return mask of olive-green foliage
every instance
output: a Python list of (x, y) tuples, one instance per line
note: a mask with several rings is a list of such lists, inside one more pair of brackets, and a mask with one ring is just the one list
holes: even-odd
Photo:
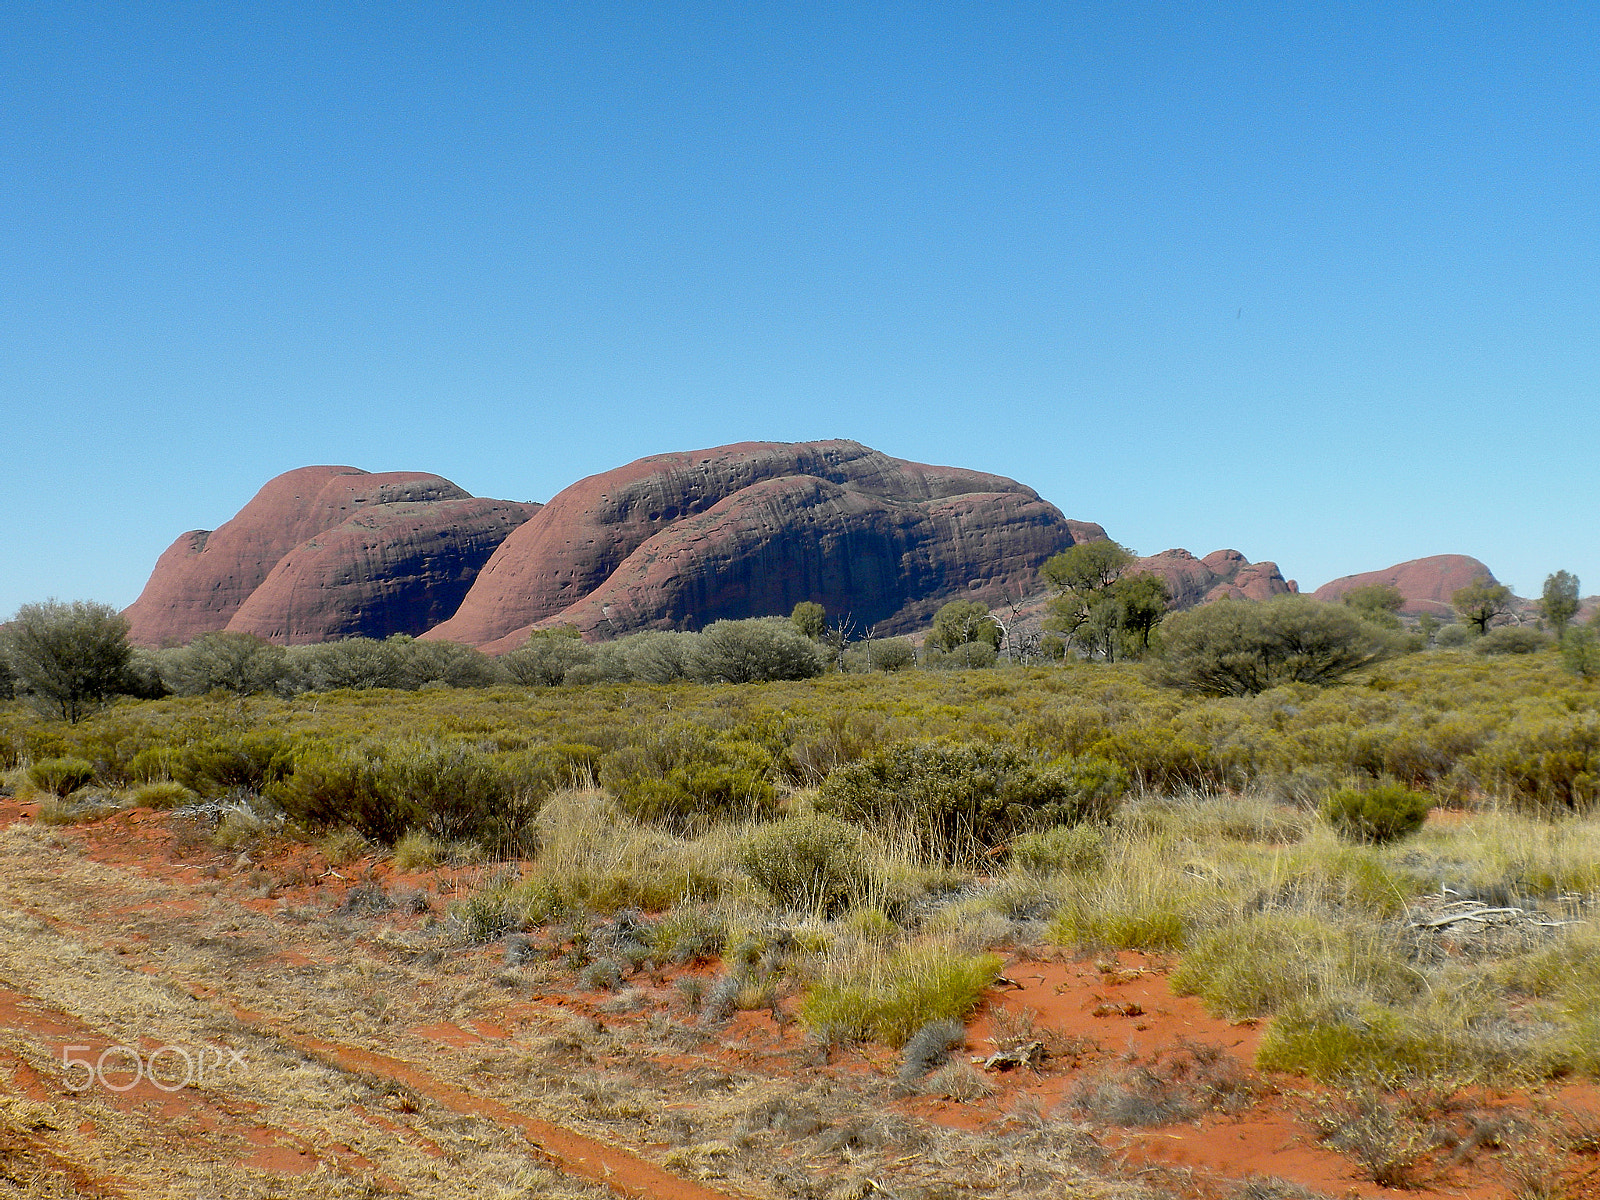
[(1458, 1075), (1477, 1058), (1451, 1031), (1413, 1011), (1388, 1006), (1358, 997), (1333, 996), (1296, 1003), (1279, 1013), (1267, 1029), (1256, 1055), (1256, 1065), (1263, 1069), (1303, 1073), (1321, 1082), (1368, 1081), (1393, 1084)]
[(793, 607), (790, 619), (797, 631), (813, 641), (821, 640), (827, 629), (825, 608), (820, 603), (809, 601), (800, 601)]
[(1529, 654), (1548, 649), (1552, 643), (1550, 637), (1541, 631), (1532, 627), (1507, 625), (1493, 629), (1473, 643), (1472, 648), (1476, 653), (1489, 655), (1510, 654)]
[(1441, 649), (1458, 649), (1469, 646), (1473, 643), (1478, 635), (1474, 627), (1464, 623), (1451, 623), (1443, 626), (1433, 637), (1435, 647)]
[(822, 674), (825, 663), (819, 647), (787, 621), (777, 617), (716, 621), (701, 631), (695, 644), (692, 676), (703, 683), (748, 683), (812, 678)]
[(1562, 637), (1569, 623), (1578, 613), (1580, 606), (1580, 584), (1578, 578), (1568, 571), (1561, 570), (1547, 576), (1542, 589), (1541, 612), (1544, 619), (1549, 623), (1558, 639)]
[(615, 796), (628, 816), (681, 829), (702, 826), (710, 819), (749, 816), (769, 810), (775, 801), (773, 777), (776, 764), (769, 749), (756, 741), (734, 735), (720, 736), (702, 726), (678, 723), (645, 735), (643, 740), (610, 752), (600, 763), (600, 783)]
[(218, 631), (199, 635), (184, 647), (160, 652), (158, 659), (160, 674), (167, 688), (177, 696), (194, 696), (220, 689), (243, 695), (274, 691), (287, 681), (290, 672), (288, 651), (252, 634), (241, 632)]
[(932, 944), (904, 948), (886, 959), (875, 954), (829, 969), (809, 990), (799, 1009), (800, 1020), (815, 1034), (831, 1042), (870, 1039), (898, 1049), (927, 1022), (942, 1019), (962, 1020), (969, 1015), (999, 972), (1003, 961), (997, 954), (962, 955), (946, 945)]
[(280, 730), (231, 731), (177, 745), (156, 745), (141, 750), (130, 759), (126, 772), (132, 780), (149, 782), (171, 780), (203, 796), (212, 797), (240, 789), (258, 793), (284, 776), (292, 766), (293, 740)]
[(1375, 583), (1351, 589), (1339, 597), (1340, 601), (1360, 614), (1364, 619), (1392, 628), (1400, 628), (1399, 613), (1405, 602), (1405, 598), (1398, 588), (1388, 584)]
[(1265, 602), (1222, 600), (1170, 618), (1165, 627), (1160, 680), (1189, 691), (1215, 695), (1250, 696), (1290, 682), (1327, 684), (1391, 655), (1393, 646), (1381, 631), (1344, 606), (1322, 603), (1306, 596), (1281, 596)]
[(581, 641), (575, 628), (565, 626), (552, 630), (536, 630), (523, 646), (500, 658), (500, 667), (513, 682), (527, 686), (557, 686), (565, 682), (569, 672), (591, 661), (594, 656), (594, 649)]
[(1600, 714), (1592, 711), (1535, 716), (1511, 723), (1471, 759), (1478, 777), (1492, 783), (1520, 806), (1551, 811), (1588, 809), (1600, 796)]
[(346, 745), (310, 740), (294, 749), (291, 772), (268, 787), (269, 793), (291, 818), (313, 827), (347, 825), (372, 841), (391, 846), (411, 829), (424, 829), (439, 838), (454, 838), (482, 835), (514, 848), (536, 811), (541, 792), (524, 786), (503, 761), (470, 746), (421, 742)]
[(94, 602), (76, 601), (69, 603), (53, 601), (22, 605), (7, 623), (0, 625), (0, 657), (5, 659), (14, 680), (13, 689), (47, 715), (76, 724), (115, 695), (133, 690), (128, 670), (133, 651), (128, 641), (129, 622), (110, 606)]
[(1212, 1012), (1234, 1019), (1272, 1015), (1290, 1007), (1357, 990), (1397, 1003), (1411, 997), (1421, 988), (1421, 979), (1407, 966), (1405, 948), (1379, 934), (1372, 922), (1346, 923), (1331, 919), (1331, 912), (1299, 910), (1261, 913), (1218, 928), (1194, 940), (1170, 978), (1176, 993), (1198, 995)]
[(744, 872), (785, 908), (817, 910), (828, 915), (863, 897), (871, 881), (870, 862), (862, 829), (820, 813), (787, 818), (759, 827), (745, 838), (739, 850), (739, 863)]
[(181, 807), (198, 799), (195, 793), (178, 783), (171, 781), (156, 781), (143, 784), (134, 789), (131, 796), (132, 803), (137, 806), (161, 810)]
[(1563, 665), (1574, 674), (1590, 680), (1600, 677), (1600, 638), (1594, 629), (1580, 626), (1576, 626), (1566, 630), (1561, 642), (1561, 654)]
[(93, 779), (95, 772), (94, 764), (81, 758), (63, 757), (36, 761), (29, 768), (27, 773), (29, 781), (37, 788), (64, 798)]
[(1510, 611), (1511, 591), (1508, 586), (1494, 582), (1491, 578), (1483, 577), (1454, 592), (1451, 598), (1451, 604), (1463, 621), (1475, 627), (1479, 634), (1485, 634), (1494, 620)]
[(397, 635), (389, 640), (402, 646), (407, 654), (407, 686), (416, 687), (441, 684), (457, 688), (478, 688), (490, 686), (500, 681), (503, 674), (495, 661), (472, 646), (441, 640), (415, 640)]
[(900, 741), (830, 773), (817, 798), (818, 809), (850, 820), (891, 828), (900, 823), (911, 826), (927, 851), (944, 861), (955, 861), (1028, 830), (1106, 817), (1126, 790), (1126, 774), (1112, 762), (1091, 755), (1045, 761), (1008, 746)]
[(1330, 794), (1319, 807), (1319, 813), (1343, 837), (1351, 841), (1372, 844), (1382, 844), (1411, 835), (1421, 828), (1432, 805), (1428, 796), (1396, 783), (1379, 783), (1367, 788), (1344, 788)]
[(869, 672), (874, 671), (895, 672), (914, 667), (916, 660), (915, 649), (906, 638), (889, 638), (865, 640), (849, 647), (844, 656), (844, 669), (853, 672)]
[(989, 613), (988, 607), (980, 602), (958, 599), (946, 603), (936, 612), (926, 644), (948, 651), (966, 643), (985, 642), (992, 648), (999, 647), (1000, 629)]
[(393, 638), (385, 640), (357, 637), (324, 644), (291, 648), (290, 660), (297, 690), (320, 692), (342, 689), (401, 689), (415, 687), (417, 682), (410, 669), (408, 642)]
[(1011, 863), (1024, 871), (1038, 876), (1058, 872), (1088, 873), (1103, 867), (1106, 858), (1105, 837), (1101, 829), (1088, 823), (1069, 826), (1056, 826), (1041, 832), (1023, 834), (1013, 841), (1010, 850)]
[(958, 670), (983, 669), (995, 666), (998, 659), (998, 651), (986, 641), (979, 640), (960, 644), (947, 651), (932, 645), (925, 647), (923, 665), (930, 670)]

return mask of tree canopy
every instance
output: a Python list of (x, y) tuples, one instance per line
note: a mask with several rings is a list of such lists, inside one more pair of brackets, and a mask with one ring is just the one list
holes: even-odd
[(1486, 633), (1494, 620), (1510, 611), (1511, 591), (1508, 586), (1494, 582), (1490, 577), (1483, 577), (1452, 593), (1451, 604), (1464, 621), (1475, 627), (1480, 635)]
[(1280, 596), (1264, 602), (1221, 600), (1169, 618), (1164, 630), (1160, 679), (1170, 685), (1197, 692), (1218, 695), (1252, 695), (1289, 682), (1329, 683), (1387, 656), (1393, 649), (1383, 630), (1363, 620), (1345, 605), (1326, 604), (1305, 596)]
[(15, 691), (31, 700), (44, 714), (76, 723), (113, 696), (130, 689), (129, 666), (132, 656), (128, 621), (109, 605), (87, 601), (52, 601), (23, 605), (0, 632), (0, 650), (14, 676)]
[(1550, 625), (1558, 638), (1564, 634), (1567, 626), (1576, 615), (1580, 606), (1580, 586), (1578, 578), (1570, 572), (1560, 570), (1548, 576), (1544, 583), (1541, 602), (1541, 614)]

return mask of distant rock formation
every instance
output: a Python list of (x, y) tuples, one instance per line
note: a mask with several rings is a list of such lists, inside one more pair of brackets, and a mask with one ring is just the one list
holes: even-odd
[(958, 594), (990, 604), (1034, 590), (1038, 568), (1048, 556), (1077, 542), (1106, 536), (1098, 525), (1069, 521), (1029, 488), (999, 475), (899, 461), (848, 440), (807, 443), (744, 443), (701, 451), (651, 456), (571, 485), (507, 538), (479, 574), (456, 614), (426, 636), (468, 642), (496, 653), (514, 647), (538, 624), (571, 622), (587, 635), (604, 637), (644, 628), (696, 628), (719, 618), (785, 613), (801, 600), (820, 601), (833, 618), (850, 617), (859, 628), (897, 634), (926, 623), (940, 604)]
[(1175, 609), (1184, 609), (1223, 598), (1262, 600), (1299, 591), (1296, 582), (1284, 580), (1275, 562), (1265, 561), (1252, 564), (1236, 550), (1217, 550), (1200, 560), (1184, 549), (1169, 549), (1158, 554), (1138, 559), (1128, 570), (1159, 575), (1167, 581)]
[(248, 631), (284, 643), (315, 642), (343, 636), (423, 632), (455, 609), (478, 570), (504, 538), (539, 506), (475, 499), (445, 478), (421, 472), (370, 473), (345, 466), (316, 466), (290, 471), (268, 482), (240, 512), (217, 530), (185, 533), (161, 556), (141, 596), (126, 612), (135, 644), (156, 646), (227, 628)]
[(1323, 585), (1314, 594), (1318, 600), (1335, 601), (1352, 589), (1379, 583), (1395, 587), (1406, 600), (1402, 611), (1410, 613), (1426, 612), (1439, 616), (1453, 614), (1450, 598), (1454, 592), (1481, 578), (1495, 579), (1485, 563), (1469, 556), (1452, 554), (1433, 556), (1407, 561), (1384, 569), (1341, 577)]

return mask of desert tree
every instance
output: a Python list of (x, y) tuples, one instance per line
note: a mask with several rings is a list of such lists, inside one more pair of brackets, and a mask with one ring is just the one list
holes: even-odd
[(1244, 696), (1291, 682), (1327, 684), (1393, 653), (1392, 637), (1343, 605), (1321, 603), (1310, 597), (1290, 595), (1261, 602), (1224, 599), (1173, 617), (1166, 623), (1158, 678), (1165, 683), (1202, 694)]
[(1576, 615), (1580, 606), (1580, 587), (1578, 578), (1568, 571), (1560, 570), (1546, 577), (1543, 587), (1541, 602), (1541, 614), (1549, 624), (1558, 639), (1563, 636), (1568, 625)]
[(0, 657), (5, 657), (14, 676), (14, 691), (30, 700), (43, 714), (75, 723), (129, 687), (128, 667), (132, 656), (128, 621), (110, 606), (92, 601), (51, 601), (23, 605), (0, 631)]
[(800, 601), (793, 607), (790, 620), (800, 633), (814, 641), (821, 641), (827, 631), (826, 613), (822, 604), (812, 601)]
[(1406, 598), (1398, 588), (1389, 584), (1375, 583), (1350, 589), (1340, 597), (1341, 602), (1354, 610), (1365, 619), (1382, 626), (1393, 629), (1401, 626), (1399, 615)]
[(1479, 635), (1486, 633), (1494, 620), (1510, 611), (1512, 593), (1508, 586), (1498, 583), (1489, 577), (1482, 577), (1453, 593), (1451, 599), (1452, 606), (1465, 622), (1475, 627)]

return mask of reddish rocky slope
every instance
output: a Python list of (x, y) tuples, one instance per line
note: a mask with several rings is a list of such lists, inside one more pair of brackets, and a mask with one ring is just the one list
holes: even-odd
[[(370, 473), (346, 466), (312, 466), (288, 472), (268, 482), (234, 518), (216, 530), (185, 533), (161, 556), (142, 594), (126, 612), (136, 645), (186, 642), (202, 632), (240, 627), (284, 641), (312, 641), (355, 633), (422, 632), (434, 619), (437, 604), (421, 603), (427, 623), (398, 625), (384, 607), (388, 597), (409, 593), (405, 583), (396, 588), (392, 575), (444, 581), (472, 575), (508, 532), (538, 507), (475, 500), (447, 479), (421, 472)], [(333, 585), (331, 593), (311, 604), (303, 601), (309, 586)], [(272, 589), (235, 624), (236, 618), (270, 579)], [(304, 612), (299, 624), (288, 611), (269, 611), (268, 599)], [(334, 564), (329, 553), (336, 545), (349, 554), (345, 564)], [(420, 605), (411, 599), (396, 609), (417, 612)]]
[(888, 633), (912, 629), (957, 592), (992, 603), (1032, 588), (1043, 559), (1077, 541), (1105, 536), (1099, 526), (1069, 521), (1031, 490), (1007, 478), (974, 471), (904, 462), (847, 440), (810, 443), (745, 443), (702, 451), (653, 456), (573, 484), (501, 544), (454, 617), (429, 634), (505, 650), (537, 623), (568, 621), (600, 637), (637, 628), (697, 627), (717, 618), (787, 612), (799, 600), (818, 600), (833, 614)]
[(1477, 559), (1462, 555), (1438, 555), (1408, 561), (1380, 570), (1345, 576), (1325, 584), (1313, 593), (1318, 600), (1335, 601), (1354, 588), (1376, 584), (1394, 586), (1405, 598), (1404, 611), (1413, 613), (1428, 612), (1441, 616), (1452, 614), (1450, 599), (1454, 592), (1481, 578), (1494, 578), (1489, 568)]

